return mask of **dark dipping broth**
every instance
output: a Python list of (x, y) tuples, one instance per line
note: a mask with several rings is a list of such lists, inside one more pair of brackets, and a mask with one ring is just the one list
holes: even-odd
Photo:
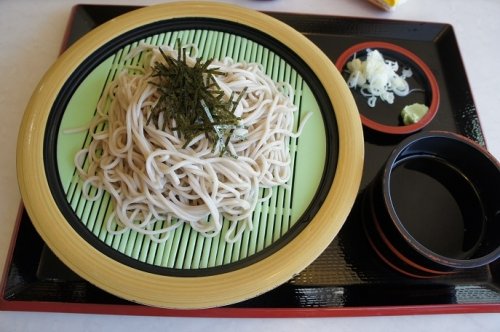
[(417, 242), (437, 254), (454, 259), (470, 259), (479, 245), (483, 234), (485, 219), (482, 203), (474, 186), (470, 183), (465, 175), (442, 159), (429, 155), (419, 155), (408, 157), (399, 161), (395, 166), (389, 186), (394, 209), (402, 225)]

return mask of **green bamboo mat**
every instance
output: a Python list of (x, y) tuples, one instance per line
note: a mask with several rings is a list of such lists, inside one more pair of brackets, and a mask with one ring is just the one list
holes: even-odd
[[(326, 140), (325, 127), (319, 106), (309, 86), (291, 65), (269, 49), (253, 41), (240, 36), (220, 31), (195, 29), (175, 31), (155, 35), (122, 48), (99, 65), (85, 78), (74, 93), (67, 106), (59, 130), (57, 145), (57, 165), (61, 182), (69, 204), (81, 222), (91, 234), (113, 249), (135, 260), (154, 266), (177, 269), (201, 269), (222, 266), (241, 261), (263, 251), (282, 237), (299, 221), (313, 199), (322, 177), (326, 160)], [(99, 200), (90, 203), (82, 195), (81, 181), (76, 173), (73, 161), (76, 152), (89, 144), (91, 139), (88, 131), (74, 134), (65, 133), (65, 129), (78, 127), (87, 124), (94, 115), (97, 103), (103, 93), (104, 87), (126, 66), (142, 59), (126, 60), (127, 53), (140, 42), (155, 45), (174, 45), (178, 39), (184, 44), (196, 44), (203, 59), (213, 58), (220, 59), (228, 56), (238, 61), (262, 63), (266, 73), (276, 81), (288, 82), (296, 90), (294, 103), (299, 106), (296, 122), (296, 126), (306, 111), (313, 114), (299, 139), (290, 139), (290, 152), (293, 160), (292, 167), (293, 175), (289, 190), (281, 187), (274, 188), (270, 199), (258, 205), (253, 215), (254, 230), (244, 232), (241, 240), (234, 243), (226, 243), (224, 238), (230, 222), (225, 222), (220, 234), (212, 238), (207, 238), (192, 230), (188, 223), (178, 228), (165, 243), (157, 243), (134, 231), (128, 231), (119, 235), (113, 235), (107, 232), (105, 222), (113, 208), (109, 195), (105, 195)], [(261, 198), (268, 192), (260, 191)]]

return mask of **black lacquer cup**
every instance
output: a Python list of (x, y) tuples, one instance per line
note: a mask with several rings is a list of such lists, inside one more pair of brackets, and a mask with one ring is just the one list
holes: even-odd
[(464, 269), (475, 268), (489, 264), (500, 257), (500, 166), (498, 161), (480, 145), (458, 134), (434, 131), (420, 133), (409, 137), (400, 143), (393, 151), (377, 176), (367, 188), (364, 197), (364, 225), (368, 240), (379, 257), (395, 270), (412, 277), (427, 278), (455, 272)]

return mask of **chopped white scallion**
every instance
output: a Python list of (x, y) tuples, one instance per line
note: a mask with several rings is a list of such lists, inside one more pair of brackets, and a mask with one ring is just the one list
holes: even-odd
[(400, 69), (397, 61), (385, 60), (382, 54), (377, 50), (368, 49), (366, 60), (363, 61), (356, 57), (351, 61), (347, 63), (347, 70), (350, 75), (348, 79), (347, 83), (350, 88), (359, 88), (362, 95), (368, 98), (368, 106), (374, 107), (378, 98), (390, 104), (394, 103), (394, 95), (401, 96), (406, 96), (411, 92), (406, 78), (411, 77), (413, 73), (410, 68), (403, 68), (401, 76), (396, 72)]

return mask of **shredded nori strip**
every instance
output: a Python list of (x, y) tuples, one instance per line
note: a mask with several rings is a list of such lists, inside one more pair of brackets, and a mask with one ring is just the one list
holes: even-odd
[[(203, 133), (213, 144), (214, 151), (218, 145), (222, 156), (226, 151), (226, 147), (235, 128), (240, 128), (239, 123), (240, 118), (235, 115), (234, 111), (247, 89), (240, 92), (235, 100), (234, 92), (229, 98), (224, 98), (224, 94), (214, 78), (215, 75), (226, 75), (217, 68), (208, 68), (213, 61), (213, 58), (203, 62), (199, 57), (192, 68), (186, 63), (186, 49), (181, 47), (177, 40), (178, 55), (177, 59), (165, 54), (160, 47), (160, 52), (165, 62), (156, 62), (153, 67), (152, 77), (157, 80), (149, 82), (159, 89), (159, 99), (153, 108), (147, 120), (147, 125), (152, 121), (158, 129), (165, 130), (166, 126), (175, 123), (175, 127), (169, 128), (178, 132), (185, 141), (185, 147), (194, 138)], [(160, 128), (160, 115), (162, 115), (162, 123)]]

